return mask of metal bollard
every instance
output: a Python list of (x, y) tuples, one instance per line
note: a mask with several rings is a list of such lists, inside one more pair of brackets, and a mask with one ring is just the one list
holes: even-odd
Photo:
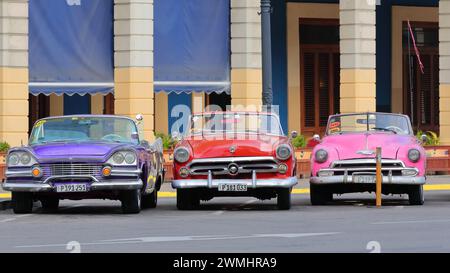
[(377, 147), (376, 150), (376, 205), (377, 207), (381, 207), (382, 205), (382, 201), (381, 197), (382, 191), (382, 181), (381, 162), (381, 157), (382, 159), (381, 151), (381, 147)]

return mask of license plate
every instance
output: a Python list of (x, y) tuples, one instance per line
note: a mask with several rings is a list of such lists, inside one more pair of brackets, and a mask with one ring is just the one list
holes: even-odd
[(88, 190), (88, 185), (84, 183), (72, 183), (70, 184), (56, 184), (56, 192), (62, 193), (67, 192), (87, 192)]
[(247, 185), (245, 184), (219, 184), (218, 191), (233, 191), (240, 192), (247, 191)]
[(353, 181), (356, 183), (375, 183), (376, 181), (376, 176), (374, 175), (356, 175), (353, 177)]

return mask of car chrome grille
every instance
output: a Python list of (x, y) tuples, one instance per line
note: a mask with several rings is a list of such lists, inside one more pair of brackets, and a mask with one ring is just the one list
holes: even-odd
[(207, 175), (210, 170), (213, 175), (225, 175), (229, 174), (229, 165), (233, 163), (237, 165), (239, 170), (237, 174), (245, 174), (252, 173), (253, 170), (258, 173), (263, 173), (278, 172), (278, 162), (275, 158), (271, 157), (231, 157), (229, 158), (214, 158), (193, 160), (188, 166), (188, 167), (192, 175)]
[[(332, 163), (331, 167), (334, 171), (334, 175), (345, 175), (343, 174), (351, 175), (357, 172), (376, 172), (376, 159), (354, 159), (348, 160), (336, 161)], [(403, 162), (399, 160), (395, 160), (383, 159), (381, 163), (382, 167), (382, 171), (383, 175), (401, 175), (401, 170), (405, 168), (405, 166)]]
[(53, 164), (48, 164), (42, 166), (44, 172), (44, 176), (66, 176), (74, 175), (91, 176), (95, 176), (99, 175), (101, 171), (102, 165), (98, 164), (76, 163), (57, 163)]

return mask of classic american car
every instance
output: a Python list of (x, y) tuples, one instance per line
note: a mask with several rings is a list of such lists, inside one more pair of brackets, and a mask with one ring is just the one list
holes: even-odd
[(270, 113), (246, 112), (233, 111), (235, 112), (210, 112), (194, 114), (190, 118), (189, 130), (174, 149), (174, 162), (172, 187), (177, 189), (177, 207), (182, 210), (197, 208), (202, 200), (206, 201), (218, 196), (249, 196), (258, 198), (262, 200), (276, 198), (278, 209), (289, 209), (291, 205), (291, 189), (297, 184), (295, 155), (289, 138), (284, 135), (277, 115)]
[[(151, 145), (139, 136), (138, 123), (128, 117), (98, 115), (77, 115), (46, 118), (37, 121), (32, 130), (28, 146), (16, 147), (10, 150), (7, 157), (7, 169), (5, 173), (6, 179), (3, 184), (3, 189), (12, 192), (12, 201), (14, 213), (28, 213), (32, 211), (34, 201), (40, 201), (44, 210), (54, 211), (58, 208), (60, 200), (65, 199), (77, 200), (84, 199), (104, 199), (121, 200), (123, 213), (137, 213), (143, 208), (154, 208), (157, 204), (157, 193), (164, 179), (164, 174), (162, 161), (162, 144), (160, 138)], [(142, 116), (138, 114), (137, 119), (142, 120)]]
[(376, 148), (381, 146), (382, 194), (408, 194), (410, 205), (422, 205), (424, 201), (423, 186), (426, 181), (425, 173), (426, 159), (425, 151), (420, 142), (415, 138), (408, 116), (398, 114), (378, 113), (356, 113), (354, 114), (330, 115), (325, 136), (313, 150), (311, 161), (310, 195), (312, 205), (324, 205), (333, 199), (333, 194), (339, 194), (355, 192), (374, 192), (376, 187)]

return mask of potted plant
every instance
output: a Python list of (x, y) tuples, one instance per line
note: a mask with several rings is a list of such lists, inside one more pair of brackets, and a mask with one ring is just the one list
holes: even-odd
[(3, 178), (4, 180), (4, 174), (6, 167), (6, 155), (10, 147), (10, 146), (8, 143), (4, 142), (0, 142), (0, 180), (1, 182)]
[(165, 164), (164, 162), (164, 167), (166, 171), (165, 178), (166, 180), (170, 180), (173, 179), (173, 149), (176, 144), (176, 140), (175, 140), (169, 135), (167, 135), (163, 133), (156, 133), (155, 136), (156, 138), (160, 138), (162, 139), (164, 152), (163, 151), (164, 158)]
[(297, 175), (302, 178), (307, 177), (310, 175), (310, 158), (312, 150), (311, 146), (307, 144), (311, 141), (307, 141), (305, 136), (299, 134), (298, 136), (292, 139), (292, 144), (295, 150), (296, 157), (297, 161)]
[(442, 172), (447, 173), (449, 172), (450, 164), (450, 159), (449, 154), (450, 150), (450, 146), (440, 145), (440, 139), (437, 133), (432, 131), (428, 131), (424, 132), (418, 129), (416, 136), (418, 140), (422, 142), (424, 147), (426, 151), (427, 159), (427, 172), (430, 173)]

